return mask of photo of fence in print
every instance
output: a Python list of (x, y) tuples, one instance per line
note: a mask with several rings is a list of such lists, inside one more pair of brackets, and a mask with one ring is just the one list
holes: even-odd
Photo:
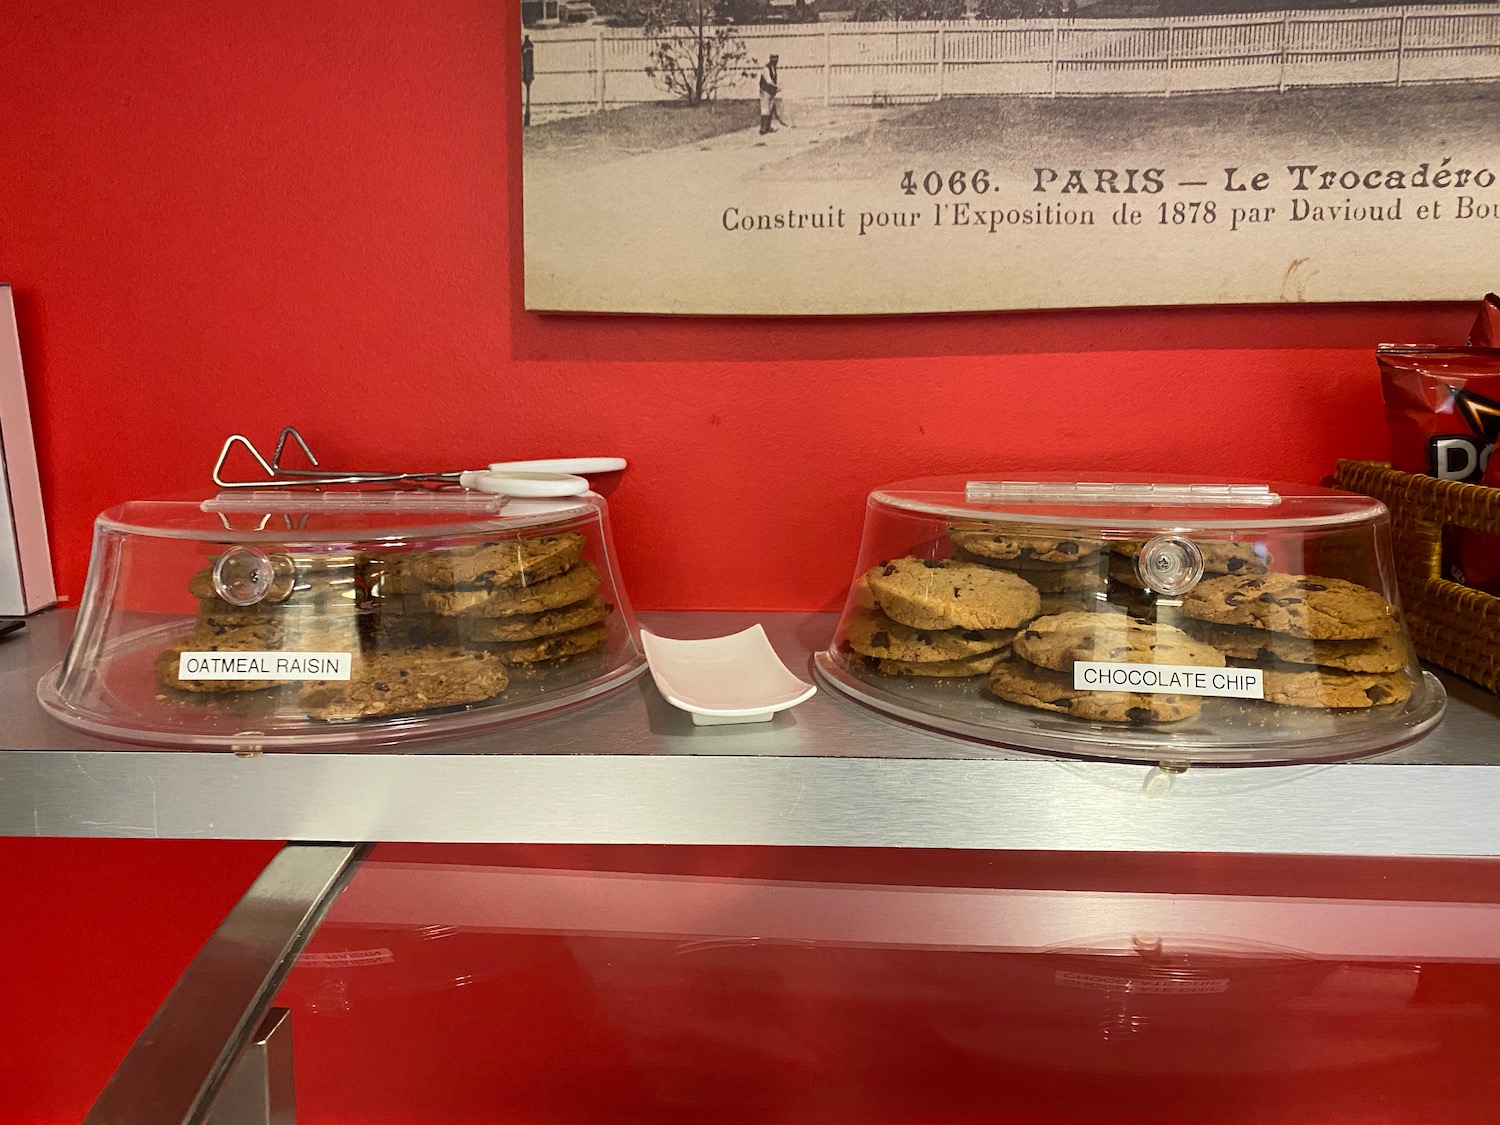
[[(1122, 19), (1083, 18), (975, 21), (850, 23), (803, 26), (743, 26), (737, 31), (751, 59), (762, 62), (773, 52), (779, 54), (784, 87), (793, 99), (826, 105), (919, 103), (950, 97), (997, 95), (1060, 97), (1107, 95), (1161, 95), (1355, 85), (1405, 85), (1500, 78), (1500, 5), (1419, 6)], [(663, 93), (648, 74), (653, 41), (637, 29), (597, 28), (532, 31), (536, 63), (532, 105), (543, 111), (575, 113), (663, 99)], [(753, 66), (721, 87), (721, 99), (754, 97)]]

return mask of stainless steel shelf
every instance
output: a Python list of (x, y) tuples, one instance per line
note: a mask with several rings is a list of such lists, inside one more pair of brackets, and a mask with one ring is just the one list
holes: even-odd
[[(699, 728), (660, 698), (648, 678), (570, 714), (476, 736), (360, 753), (270, 752), (252, 757), (132, 746), (84, 736), (51, 720), (34, 701), (35, 681), (62, 655), (72, 614), (50, 612), (0, 646), (0, 835), (371, 841), (670, 843), (1343, 854), (1347, 855), (1500, 855), (1500, 699), (1449, 678), (1449, 712), (1436, 733), (1398, 752), (1344, 764), (1193, 770), (1175, 777), (1144, 766), (1052, 759), (985, 747), (900, 725), (825, 692), (764, 726)], [(762, 620), (784, 660), (800, 672), (833, 632), (833, 615), (700, 613), (643, 614), (652, 630), (681, 637), (720, 635)]]

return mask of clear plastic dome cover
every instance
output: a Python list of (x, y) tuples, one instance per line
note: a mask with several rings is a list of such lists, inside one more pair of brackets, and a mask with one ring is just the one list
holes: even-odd
[(518, 500), (473, 493), (413, 491), (223, 493), (210, 499), (133, 502), (111, 509), (97, 519), (92, 559), (74, 635), (65, 659), (38, 684), (39, 701), (56, 718), (95, 734), (155, 744), (252, 748), (388, 743), (414, 737), (465, 732), (558, 710), (619, 687), (645, 669), (635, 623), (617, 568), (604, 500), (593, 493), (564, 500)]
[(823, 683), (889, 715), (985, 743), (1069, 755), (1152, 762), (1226, 764), (1334, 759), (1393, 749), (1437, 724), (1446, 702), (1441, 683), (1421, 669), (1407, 634), (1394, 581), (1387, 510), (1368, 497), (1305, 485), (1129, 480), (1095, 482), (957, 477), (916, 480), (871, 493), (859, 559), (833, 644), (814, 661)]

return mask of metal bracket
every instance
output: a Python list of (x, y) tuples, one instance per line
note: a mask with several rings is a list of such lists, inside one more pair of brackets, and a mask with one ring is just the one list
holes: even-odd
[(292, 1035), (292, 1012), (283, 1008), (273, 1008), (261, 1023), (224, 1084), (208, 1118), (207, 1125), (295, 1125), (296, 1117)]
[[(219, 1118), (218, 1103), (228, 1094), (242, 1060), (263, 1053), (263, 1063), (250, 1062), (242, 1080), (249, 1086), (247, 1106), (255, 1107), (255, 1089), (264, 1088), (267, 1113), (273, 1113), (271, 1095), (290, 1091), (289, 1034), (281, 1033), (288, 1046), (278, 1044), (276, 1027), (266, 1020), (270, 1004), (300, 952), (369, 849), (367, 845), (289, 844), (274, 857), (190, 964), (130, 1050), (84, 1120), (85, 1125), (240, 1125), (244, 1122), (286, 1124), (292, 1119), (278, 1116)], [(264, 1083), (256, 1075), (257, 1066), (264, 1066)], [(224, 1112), (241, 1112), (238, 1104)]]

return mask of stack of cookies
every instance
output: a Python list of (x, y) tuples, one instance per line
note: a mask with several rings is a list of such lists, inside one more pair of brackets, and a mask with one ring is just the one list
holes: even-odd
[(380, 636), (400, 642), (439, 642), (487, 650), (509, 665), (532, 665), (590, 651), (605, 642), (610, 607), (599, 594), (600, 574), (593, 564), (583, 559), (585, 540), (580, 532), (570, 531), (435, 551), (406, 552), (388, 557), (372, 567), (372, 592), (381, 604)]
[(956, 559), (1012, 573), (1028, 582), (1041, 596), (1040, 612), (1048, 614), (1087, 608), (1103, 596), (1108, 583), (1109, 557), (1102, 540), (1079, 537), (1041, 535), (991, 524), (957, 524), (946, 529)]
[(1262, 544), (1197, 538), (1205, 576), (1189, 593), (1169, 598), (1152, 595), (1136, 570), (1145, 542), (1037, 533), (1035, 528), (973, 522), (950, 525), (951, 559), (903, 557), (876, 565), (855, 583), (855, 604), (844, 621), (842, 643), (884, 675), (966, 678), (984, 675), (990, 692), (1009, 703), (1101, 722), (1176, 722), (1201, 713), (1202, 696), (1074, 688), (1076, 661), (1220, 668), (1238, 666), (1261, 668), (1267, 702), (1309, 708), (1365, 708), (1404, 702), (1413, 692), (1408, 649), (1392, 607), (1374, 591), (1344, 580), (1267, 572), (1270, 555)]
[(984, 674), (1006, 655), (1015, 628), (1036, 615), (1041, 601), (1036, 588), (1014, 574), (955, 559), (942, 560), (907, 557), (883, 562), (863, 575), (854, 588), (856, 604), (845, 624), (844, 642), (885, 674), (936, 677), (964, 677)]
[(263, 598), (251, 606), (237, 606), (221, 598), (214, 586), (211, 568), (204, 568), (189, 578), (188, 589), (198, 602), (194, 631), (158, 655), (156, 666), (159, 682), (177, 690), (212, 694), (254, 691), (285, 687), (285, 681), (231, 680), (181, 680), (178, 675), (179, 657), (183, 652), (359, 651), (362, 596), (361, 557), (348, 551), (319, 554), (288, 552), (269, 554), (274, 573)]
[(1223, 653), (1232, 663), (1262, 668), (1266, 700), (1283, 705), (1312, 708), (1365, 708), (1407, 701), (1414, 686), (1408, 673), (1409, 655), (1393, 607), (1372, 589), (1338, 578), (1276, 573), (1244, 576), (1223, 576), (1203, 581), (1183, 598), (1182, 612), (1193, 635)]
[[(194, 575), (189, 587), (200, 603), (193, 633), (159, 654), (157, 677), (167, 688), (195, 692), (295, 692), (298, 706), (309, 718), (332, 721), (394, 716), (481, 703), (505, 691), (517, 667), (531, 668), (599, 648), (607, 638), (610, 607), (600, 595), (599, 570), (584, 558), (585, 538), (580, 532), (568, 531), (457, 547), (378, 553), (268, 552), (275, 572), (266, 596), (250, 607), (231, 606), (214, 589), (211, 568)], [(188, 651), (344, 652), (352, 655), (351, 678), (345, 681), (181, 680), (178, 675), (178, 657)]]
[(994, 667), (987, 685), (996, 696), (1014, 704), (1096, 720), (1116, 722), (1165, 722), (1182, 720), (1198, 714), (1202, 705), (1199, 696), (1141, 692), (1085, 690), (1074, 688), (1073, 665), (1079, 661), (1225, 667), (1225, 658), (1217, 650), (1170, 626), (1139, 621), (1121, 612), (1077, 611), (1037, 618), (1017, 633), (1013, 643), (1013, 658)]

